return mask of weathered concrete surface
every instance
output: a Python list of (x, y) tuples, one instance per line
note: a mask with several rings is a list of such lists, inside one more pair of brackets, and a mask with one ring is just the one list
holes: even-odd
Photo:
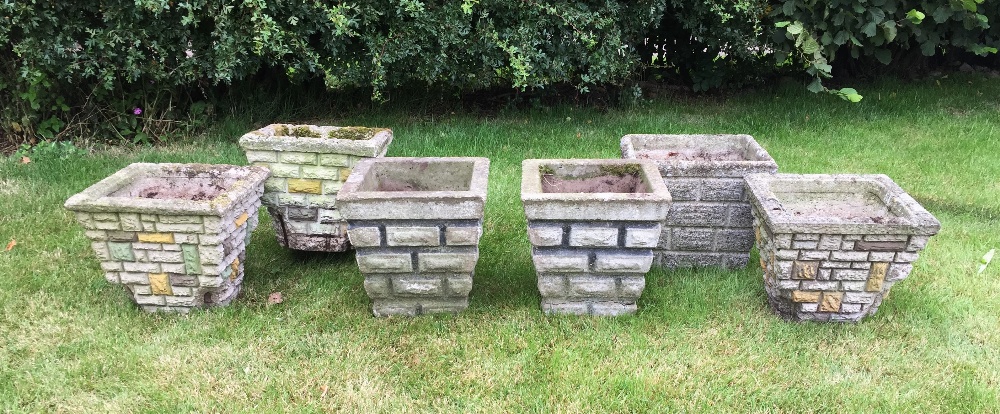
[(776, 313), (786, 319), (825, 321), (858, 321), (875, 312), (894, 284), (906, 278), (930, 237), (938, 232), (941, 224), (888, 177), (883, 175), (825, 175), (759, 174), (746, 177), (754, 218), (754, 225), (769, 302)]
[(365, 278), (365, 290), (373, 301), (373, 313), (378, 316), (457, 312), (467, 308), (476, 264), (479, 256), (479, 240), (482, 234), (483, 208), (486, 200), (489, 160), (485, 158), (374, 158), (360, 161), (338, 194), (337, 204), (349, 227), (348, 234), (357, 251), (358, 266)]
[[(64, 206), (75, 213), (77, 220), (84, 228), (108, 281), (121, 284), (130, 292), (134, 301), (146, 311), (188, 312), (191, 308), (227, 305), (239, 293), (244, 275), (247, 242), (258, 221), (257, 213), (268, 170), (257, 167), (191, 164), (132, 164), (69, 199)], [(171, 188), (179, 191), (161, 191)]]
[(753, 244), (750, 207), (745, 192), (744, 175), (756, 173), (777, 173), (777, 165), (767, 152), (749, 135), (683, 135), (633, 134), (621, 138), (622, 159), (648, 159), (655, 162), (672, 197), (671, 211), (663, 224), (663, 231), (656, 251), (656, 263), (669, 268), (698, 266), (745, 267), (749, 259), (749, 252)]
[[(669, 210), (670, 195), (654, 165), (650, 161), (602, 160), (525, 160), (522, 165), (522, 201), (528, 221), (528, 232), (543, 311), (548, 314), (622, 315), (636, 312), (638, 300), (645, 286), (645, 277), (654, 259), (652, 251), (660, 237), (661, 223)], [(562, 179), (587, 178), (602, 174), (601, 167), (634, 165), (645, 185), (645, 192), (631, 193), (546, 193), (542, 190), (543, 170)]]
[[(279, 244), (295, 250), (340, 252), (351, 248), (347, 234), (347, 225), (336, 205), (336, 195), (358, 161), (367, 158), (383, 156), (392, 140), (392, 130), (371, 128), (273, 124), (245, 135), (239, 140), (251, 165), (268, 168), (272, 174), (265, 184), (264, 204), (268, 209)], [(343, 130), (368, 132), (357, 139), (330, 138)], [(303, 128), (317, 137), (283, 136)]]

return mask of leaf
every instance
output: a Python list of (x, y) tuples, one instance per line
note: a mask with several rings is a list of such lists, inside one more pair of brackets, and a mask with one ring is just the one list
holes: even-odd
[(979, 274), (983, 273), (992, 260), (996, 249), (990, 249), (980, 260), (981, 265), (980, 265), (977, 273)]
[(801, 22), (796, 21), (788, 26), (786, 30), (787, 30), (787, 32), (793, 35), (797, 35), (801, 33), (803, 31), (803, 27)]
[(886, 43), (892, 42), (896, 38), (897, 34), (897, 30), (896, 23), (892, 21), (887, 21), (882, 24), (883, 31), (885, 36)]
[(892, 59), (891, 53), (888, 49), (884, 49), (880, 48), (880, 49), (875, 50), (874, 54), (877, 59), (884, 65), (889, 65)]
[(869, 37), (869, 38), (875, 36), (876, 32), (877, 26), (876, 22), (872, 21), (873, 22), (869, 22), (862, 27), (862, 33)]
[(795, 9), (795, 2), (791, 1), (788, 1), (783, 4), (782, 8), (782, 12), (786, 15), (790, 16), (794, 13)]
[(268, 306), (279, 304), (283, 302), (283, 297), (281, 292), (273, 292), (268, 295), (267, 302)]
[(819, 45), (815, 39), (811, 36), (808, 36), (804, 42), (802, 46), (804, 53), (809, 54), (813, 54), (819, 51)]
[(25, 156), (22, 156), (20, 162), (22, 164), (28, 164), (32, 162), (32, 161), (29, 157)]
[(818, 93), (823, 91), (824, 89), (821, 79), (817, 77), (807, 86), (807, 90), (814, 93)]
[(7, 251), (11, 251), (17, 244), (16, 240), (13, 237), (7, 245), (6, 244), (5, 252)]
[(869, 8), (868, 11), (872, 16), (873, 20), (877, 23), (881, 23), (885, 18), (885, 12), (882, 10), (878, 8)]
[(777, 22), (775, 23), (775, 27), (780, 28), (788, 26), (791, 22), (787, 21), (780, 21), (782, 22)]
[(845, 99), (853, 103), (860, 102), (863, 98), (855, 89), (851, 88), (843, 88), (836, 92)]
[(925, 14), (915, 9), (911, 9), (911, 10), (907, 12), (906, 17), (911, 23), (916, 24), (920, 24), (924, 19), (926, 17)]

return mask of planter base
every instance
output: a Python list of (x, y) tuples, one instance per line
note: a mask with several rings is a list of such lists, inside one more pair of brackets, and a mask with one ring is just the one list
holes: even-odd
[(541, 305), (543, 312), (549, 314), (583, 315), (598, 316), (619, 316), (637, 313), (637, 303), (625, 303), (614, 301), (563, 301), (556, 299), (543, 299)]
[(392, 316), (417, 316), (425, 314), (446, 313), (458, 313), (468, 308), (468, 297), (458, 297), (448, 299), (394, 299), (374, 300), (372, 308), (374, 315), (379, 317)]
[(346, 222), (341, 221), (326, 223), (313, 223), (291, 220), (274, 208), (268, 208), (268, 212), (271, 218), (277, 241), (280, 246), (295, 250), (307, 251), (340, 252), (346, 251), (352, 248), (347, 235)]

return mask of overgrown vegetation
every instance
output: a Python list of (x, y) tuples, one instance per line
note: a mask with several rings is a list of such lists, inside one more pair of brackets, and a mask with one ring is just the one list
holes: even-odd
[[(821, 91), (837, 65), (856, 67), (868, 61), (918, 68), (924, 56), (958, 56), (963, 52), (994, 55), (998, 44), (998, 4), (978, 0), (829, 0), (818, 2), (799, 0), (696, 0), (589, 1), (573, 0), (465, 0), (461, 1), (365, 0), (346, 2), (285, 2), (266, 0), (236, 2), (140, 0), (56, 1), (31, 0), (0, 3), (0, 141), (21, 144), (91, 136), (117, 143), (148, 143), (182, 136), (200, 128), (217, 113), (217, 98), (229, 85), (260, 82), (280, 76), (300, 85), (318, 83), (332, 90), (363, 88), (374, 102), (385, 101), (397, 87), (437, 87), (466, 92), (495, 88), (536, 90), (571, 85), (576, 94), (612, 87), (628, 102), (642, 97), (637, 82), (658, 81), (689, 85), (696, 91), (761, 82), (777, 73), (805, 72), (814, 79), (809, 90)], [(859, 100), (857, 90), (836, 90), (844, 99)]]
[[(235, 138), (272, 121), (253, 118), (268, 109), (245, 108), (184, 145), (131, 149), (117, 147), (64, 161), (0, 162), (0, 368), (0, 412), (280, 412), (285, 411), (420, 412), (817, 412), (990, 412), (1000, 405), (995, 379), (1000, 375), (1000, 269), (995, 258), (983, 274), (976, 274), (983, 253), (1000, 245), (1000, 165), (995, 155), (1000, 152), (1000, 83), (986, 78), (955, 75), (942, 79), (862, 85), (868, 96), (856, 105), (805, 91), (799, 83), (727, 97), (662, 100), (641, 106), (604, 111), (568, 106), (504, 111), (485, 118), (458, 111), (444, 116), (388, 109), (295, 118), (299, 107), (274, 116), (282, 119), (391, 127), (396, 135), (388, 156), (486, 156), (492, 160), (480, 255), (468, 311), (455, 316), (374, 319), (353, 254), (298, 254), (279, 247), (265, 213), (249, 244), (243, 293), (230, 307), (182, 316), (148, 315), (135, 308), (119, 286), (108, 284), (82, 230), (62, 205), (68, 197), (133, 162), (188, 162), (246, 164)], [(619, 158), (618, 137), (632, 132), (745, 133), (753, 135), (787, 173), (883, 173), (889, 175), (942, 222), (942, 229), (920, 256), (910, 277), (896, 285), (875, 316), (855, 326), (783, 322), (769, 311), (759, 266), (725, 272), (713, 269), (651, 272), (636, 316), (619, 318), (543, 317), (520, 198), (521, 163), (524, 158)], [(270, 292), (283, 292), (283, 304), (267, 305)]]

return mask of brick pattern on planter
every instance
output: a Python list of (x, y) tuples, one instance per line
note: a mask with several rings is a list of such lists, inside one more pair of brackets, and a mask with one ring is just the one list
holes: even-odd
[(597, 315), (616, 315), (634, 313), (637, 309), (637, 301), (645, 286), (645, 275), (649, 270), (654, 258), (651, 248), (657, 244), (661, 227), (658, 222), (587, 222), (532, 220), (528, 224), (529, 239), (533, 247), (532, 257), (537, 273), (537, 285), (543, 299), (541, 305), (544, 312)]
[(894, 283), (906, 278), (912, 270), (912, 265), (930, 237), (925, 235), (886, 234), (868, 235), (808, 234), (770, 234), (756, 219), (755, 226), (762, 267), (765, 272), (765, 288), (768, 292), (772, 307), (782, 316), (789, 319), (827, 321), (857, 321), (876, 311)]
[(396, 315), (414, 316), (427, 313), (458, 312), (468, 307), (468, 297), (472, 287), (474, 271), (479, 255), (478, 245), (482, 230), (482, 220), (382, 220), (378, 221), (352, 221), (348, 233), (357, 253), (357, 263), (364, 277), (364, 288), (373, 302), (373, 311), (377, 316)]
[(776, 173), (778, 168), (772, 157), (749, 135), (680, 135), (632, 134), (621, 137), (622, 158), (635, 159), (647, 157), (648, 151), (665, 150), (688, 151), (738, 149), (746, 159), (738, 161), (680, 161), (650, 157), (657, 167), (672, 197), (671, 211), (664, 222), (660, 242), (655, 252), (657, 264), (668, 268), (702, 266), (719, 266), (729, 268), (738, 268), (747, 266), (754, 237), (749, 200), (743, 177), (755, 173)]
[(315, 251), (343, 251), (349, 249), (350, 245), (346, 234), (347, 226), (336, 207), (336, 196), (357, 161), (363, 158), (355, 155), (255, 150), (247, 150), (246, 155), (251, 165), (269, 168), (272, 176), (266, 181), (263, 202), (272, 218), (275, 234), (280, 245), (291, 249)]
[(246, 247), (250, 234), (257, 225), (262, 188), (258, 188), (254, 195), (234, 205), (225, 216), (94, 212), (76, 212), (76, 219), (84, 228), (108, 281), (124, 285), (137, 304), (147, 311), (165, 311), (188, 312), (191, 308), (227, 305), (239, 293), (243, 278)]
[[(336, 206), (336, 196), (359, 160), (384, 156), (392, 139), (392, 130), (381, 128), (273, 124), (244, 135), (239, 141), (250, 164), (267, 168), (271, 171), (271, 176), (266, 182), (263, 202), (271, 217), (277, 241), (281, 246), (296, 250), (338, 252), (349, 250), (351, 246), (347, 234), (347, 224)], [(305, 128), (315, 135), (302, 137), (282, 135)], [(345, 135), (368, 134), (367, 139), (353, 139), (337, 138), (338, 132)]]
[(732, 268), (745, 267), (749, 259), (749, 255), (754, 239), (749, 203), (744, 190), (745, 184), (741, 178), (724, 177), (708, 178), (686, 178), (664, 176), (664, 181), (672, 197), (671, 210), (666, 220), (657, 251), (657, 263), (668, 268), (694, 266), (720, 266)]

